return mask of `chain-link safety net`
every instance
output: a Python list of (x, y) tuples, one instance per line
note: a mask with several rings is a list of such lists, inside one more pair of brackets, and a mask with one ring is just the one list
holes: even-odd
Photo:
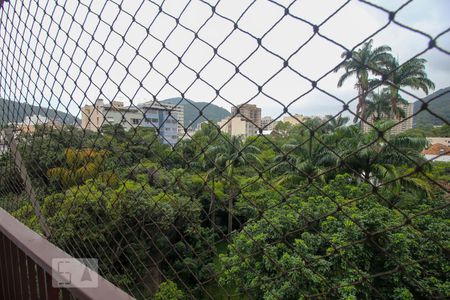
[(445, 298), (450, 297), (449, 265), (450, 89), (445, 87), (450, 59), (450, 25), (446, 1), (309, 1), (145, 0), (19, 1), (1, 1), (0, 18), (0, 207), (74, 257), (99, 259), (99, 274), (137, 299), (402, 299)]

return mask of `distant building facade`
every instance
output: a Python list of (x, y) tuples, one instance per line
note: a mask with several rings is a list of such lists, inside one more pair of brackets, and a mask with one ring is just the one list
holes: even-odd
[(273, 130), (276, 124), (277, 123), (273, 121), (272, 117), (268, 116), (264, 116), (266, 117), (261, 118), (261, 128), (265, 131), (269, 131)]
[(218, 122), (218, 126), (222, 129), (220, 130), (233, 136), (241, 136), (246, 138), (250, 136), (254, 136), (258, 134), (259, 128), (244, 118), (239, 116), (235, 116), (230, 118), (224, 119)]
[(45, 116), (33, 114), (33, 115), (29, 116), (25, 116), (23, 122), (17, 123), (15, 127), (15, 130), (19, 132), (26, 133), (31, 133), (35, 132), (36, 128), (37, 125), (45, 126), (48, 128), (57, 128), (62, 126), (63, 122), (63, 120), (59, 119), (60, 118), (56, 116), (52, 119), (49, 118)]
[(164, 141), (170, 145), (174, 145), (185, 134), (184, 129), (184, 111), (183, 106), (178, 106), (166, 104), (162, 104), (155, 101), (150, 101), (139, 105), (139, 107), (143, 113), (143, 121), (141, 126), (155, 128)]
[(299, 114), (296, 114), (292, 115), (288, 115), (284, 117), (283, 118), (283, 122), (289, 123), (292, 125), (296, 125), (300, 124), (300, 123), (305, 121), (307, 118), (306, 116)]
[(261, 108), (260, 108), (253, 104), (242, 104), (237, 106), (233, 106), (231, 110), (231, 115), (232, 117), (236, 116), (240, 116), (241, 117), (246, 118), (259, 127), (261, 126)]
[[(409, 103), (407, 104), (400, 104), (399, 103), (398, 108), (403, 109), (405, 112), (405, 118), (398, 117), (392, 120), (396, 122), (396, 124), (390, 131), (391, 134), (398, 134), (410, 129), (412, 129), (413, 121), (413, 117), (411, 117), (413, 113), (413, 103)], [(374, 118), (375, 117), (371, 116), (365, 121), (368, 123), (363, 123), (362, 128), (365, 133), (371, 130), (374, 123)]]
[(162, 139), (163, 143), (174, 145), (184, 133), (183, 123), (184, 121), (184, 110), (183, 106), (178, 106), (165, 104), (161, 104), (155, 101), (151, 101), (135, 106), (131, 106), (125, 107), (122, 101), (114, 101), (107, 103), (100, 99), (96, 101), (93, 105), (85, 105), (82, 109), (82, 128), (97, 132), (103, 125), (112, 125), (119, 124), (123, 126), (126, 131), (139, 126), (154, 128)]
[(251, 104), (242, 104), (232, 108), (232, 112), (230, 117), (224, 119), (218, 122), (218, 126), (222, 129), (220, 130), (233, 136), (241, 136), (246, 138), (250, 136), (258, 135), (261, 125), (261, 109), (255, 105)]
[(143, 118), (142, 112), (136, 107), (125, 107), (123, 102), (119, 101), (113, 101), (105, 104), (103, 100), (99, 99), (92, 105), (85, 105), (82, 109), (82, 128), (97, 132), (103, 125), (112, 125), (119, 124), (123, 126), (126, 131), (139, 125)]

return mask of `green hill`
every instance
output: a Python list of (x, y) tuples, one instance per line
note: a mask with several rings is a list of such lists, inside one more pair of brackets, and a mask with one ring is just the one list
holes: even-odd
[[(201, 122), (207, 119), (213, 121), (218, 121), (229, 116), (230, 112), (223, 108), (213, 104), (209, 104), (208, 102), (198, 102), (187, 99), (175, 98), (163, 100), (159, 102), (175, 105), (179, 103), (184, 106), (184, 126), (187, 127), (194, 128)], [(200, 116), (200, 110), (202, 110), (202, 116)]]
[[(441, 89), (431, 94), (423, 99), (425, 102), (429, 102), (428, 109), (441, 118), (438, 118), (426, 111), (419, 112), (413, 119), (413, 127), (428, 127), (436, 125), (442, 125), (446, 123), (442, 120), (450, 121), (450, 87), (446, 87), (448, 88)], [(419, 100), (414, 103), (414, 113), (420, 111), (422, 104)]]
[(80, 121), (71, 114), (44, 107), (39, 108), (38, 106), (31, 105), (27, 103), (13, 101), (5, 99), (0, 98), (0, 127), (6, 126), (9, 123), (13, 123), (22, 122), (26, 116), (36, 115), (40, 115), (45, 116), (50, 119), (58, 119), (67, 124), (72, 125)]

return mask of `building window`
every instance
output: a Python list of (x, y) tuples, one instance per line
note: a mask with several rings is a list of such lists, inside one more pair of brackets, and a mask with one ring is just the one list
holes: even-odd
[(132, 118), (131, 120), (133, 125), (137, 125), (141, 122), (139, 121), (141, 120)]

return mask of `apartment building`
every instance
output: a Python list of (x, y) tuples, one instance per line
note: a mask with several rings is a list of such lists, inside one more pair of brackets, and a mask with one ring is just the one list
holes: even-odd
[(259, 130), (261, 126), (261, 108), (259, 108), (255, 105), (247, 104), (242, 104), (232, 108), (232, 112), (231, 116), (222, 120), (218, 122), (218, 126), (222, 129), (220, 130), (233, 136), (241, 136), (246, 138), (250, 136), (254, 136), (259, 134)]
[(244, 118), (245, 119), (246, 118), (253, 123), (258, 127), (262, 126), (261, 125), (261, 108), (260, 108), (253, 104), (242, 104), (235, 107), (233, 106), (231, 110), (231, 116), (239, 116)]
[(141, 126), (155, 128), (159, 133), (164, 142), (173, 145), (185, 135), (184, 128), (184, 107), (167, 104), (163, 104), (155, 101), (150, 101), (139, 105), (138, 106), (143, 113), (143, 121)]
[[(390, 131), (391, 134), (398, 134), (410, 129), (412, 129), (413, 122), (413, 118), (411, 117), (413, 113), (413, 103), (409, 103), (407, 104), (400, 104), (399, 103), (398, 108), (403, 109), (405, 112), (405, 118), (398, 117), (393, 120), (397, 123), (396, 124)], [(364, 132), (368, 132), (373, 127), (365, 123), (363, 123), (362, 127)], [(374, 123), (374, 118), (375, 117), (371, 116), (366, 120), (369, 124), (373, 125)]]
[(108, 125), (121, 124), (126, 131), (139, 125), (143, 118), (142, 112), (136, 107), (130, 107), (132, 106), (125, 107), (123, 102), (119, 101), (113, 101), (109, 103), (105, 103), (101, 98), (92, 105), (85, 105), (82, 109), (82, 128), (97, 132), (103, 125)]
[(221, 129), (221, 131), (229, 134), (233, 136), (241, 136), (245, 138), (252, 136), (258, 135), (260, 129), (244, 118), (237, 116), (234, 117), (218, 121), (218, 125)]
[(276, 122), (274, 122), (272, 117), (268, 116), (266, 116), (261, 118), (261, 127), (262, 127), (264, 131), (269, 131), (273, 130), (276, 124)]
[(155, 101), (146, 102), (136, 106), (124, 106), (124, 103), (120, 101), (114, 101), (107, 103), (100, 99), (96, 101), (93, 105), (87, 105), (82, 108), (82, 128), (97, 132), (103, 125), (108, 124), (112, 125), (119, 124), (123, 126), (126, 131), (139, 126), (155, 128), (162, 139), (163, 143), (174, 145), (184, 133), (183, 123), (184, 121), (184, 110), (183, 106), (178, 106), (162, 104)]

